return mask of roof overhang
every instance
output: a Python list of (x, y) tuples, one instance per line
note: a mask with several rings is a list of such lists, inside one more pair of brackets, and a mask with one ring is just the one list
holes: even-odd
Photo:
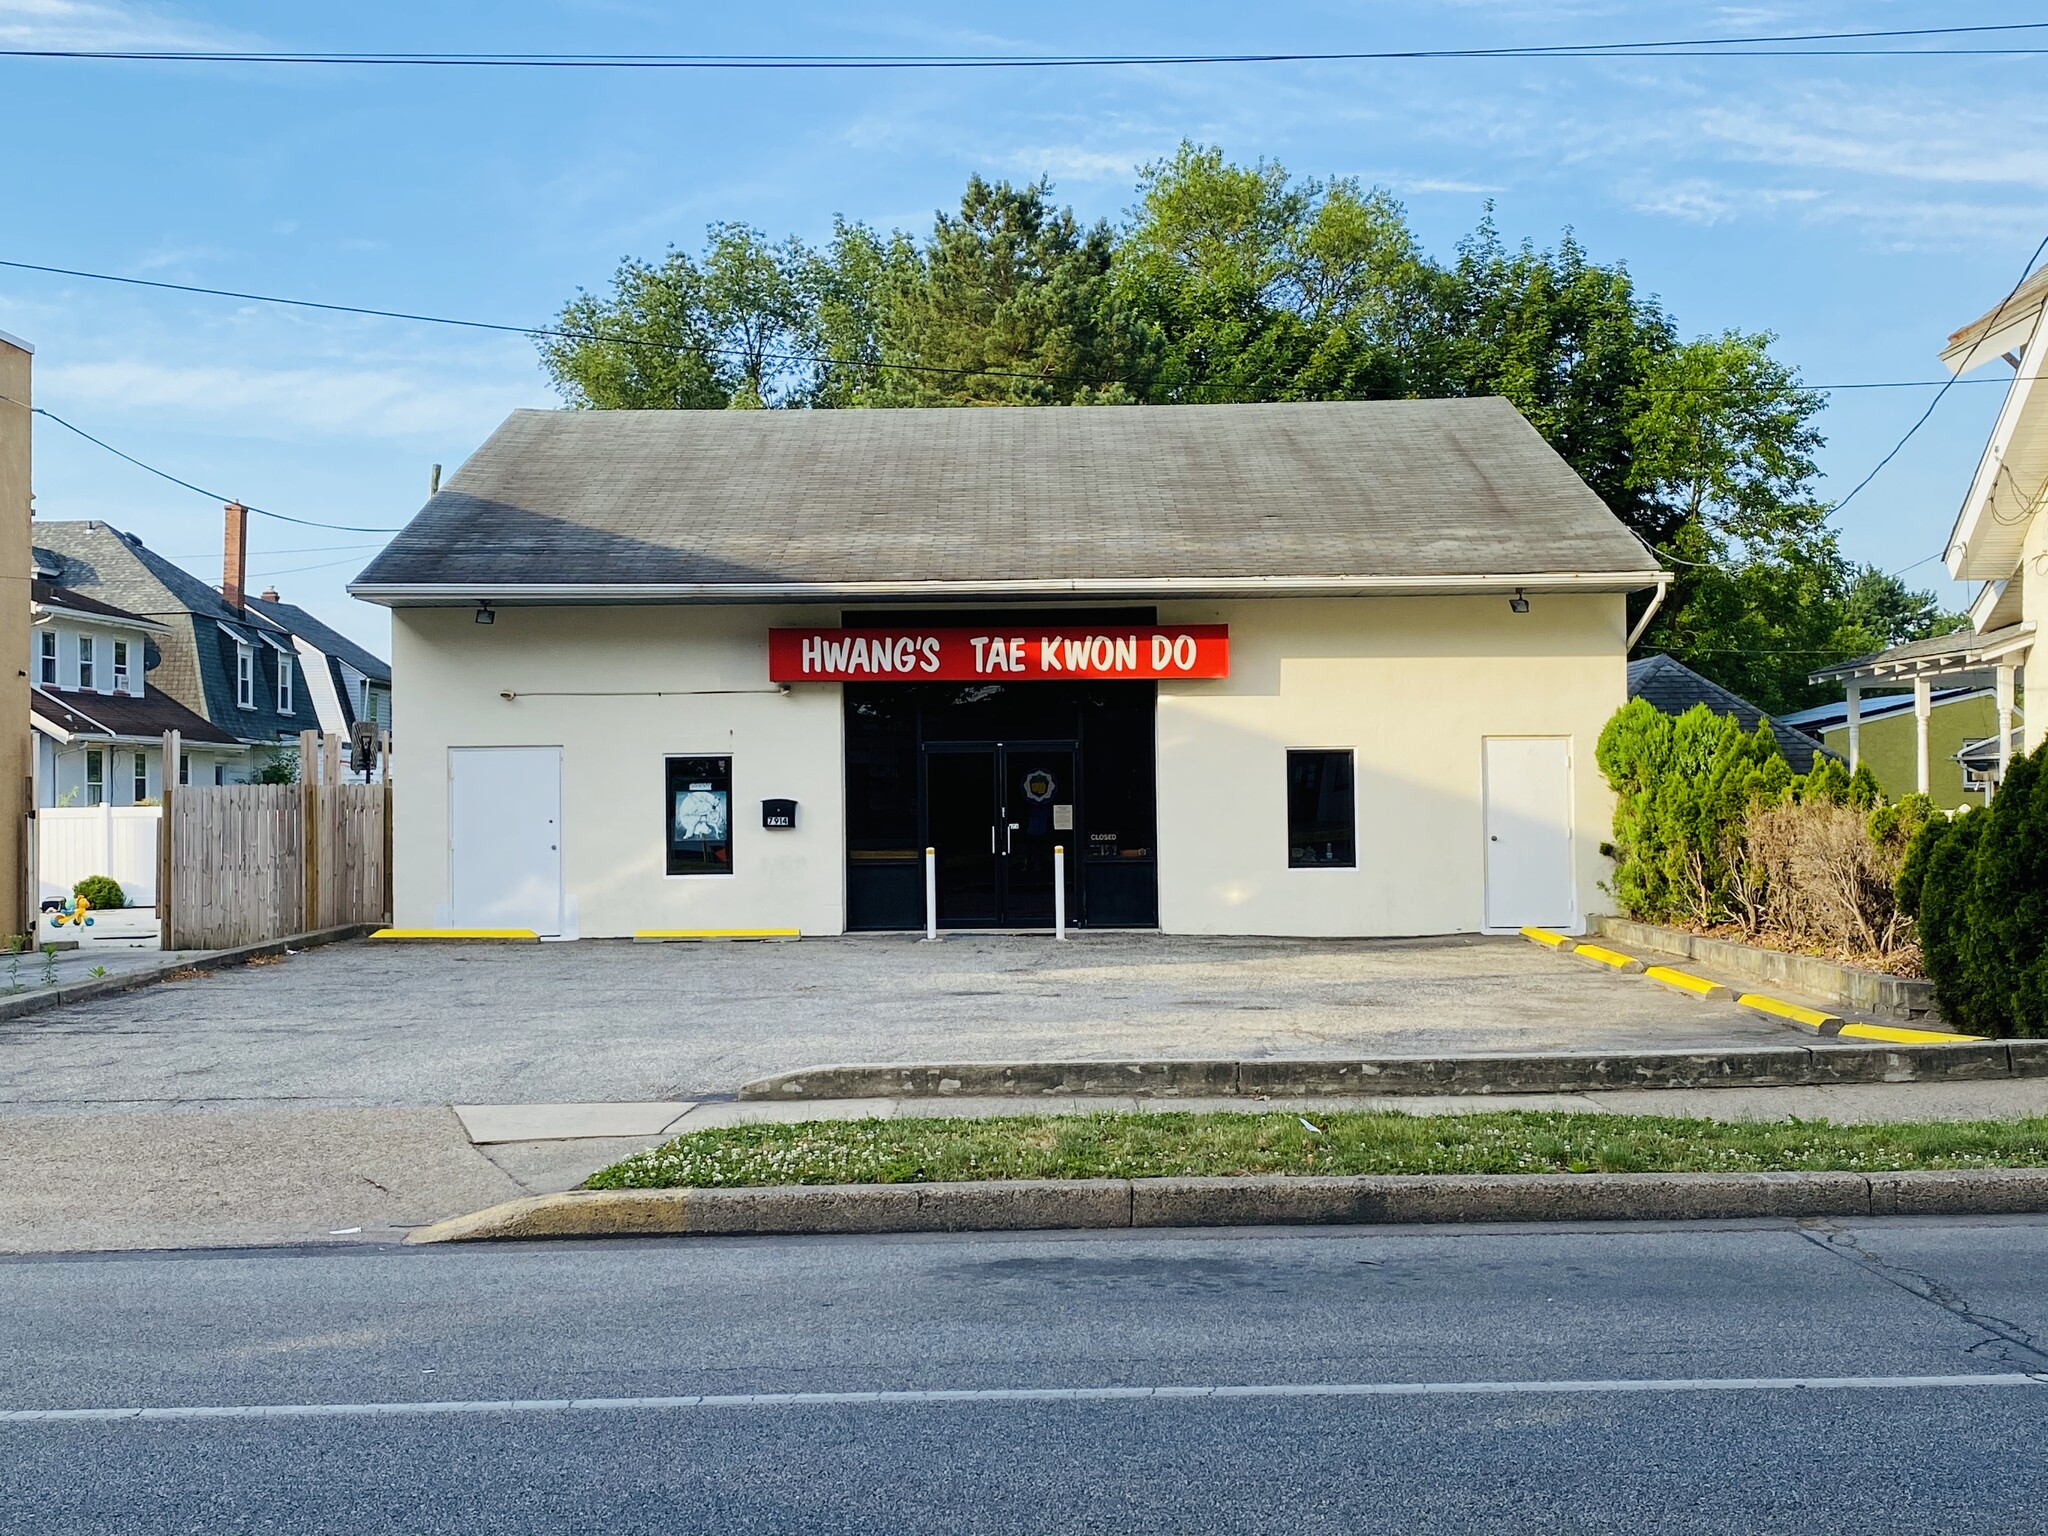
[(1488, 595), (1519, 590), (1531, 593), (1599, 592), (1624, 593), (1666, 586), (1672, 578), (1667, 571), (1546, 572), (1476, 576), (1383, 577), (1338, 575), (1317, 577), (1201, 577), (1150, 579), (1040, 578), (963, 583), (954, 581), (601, 584), (489, 583), (451, 585), (354, 583), (346, 588), (353, 597), (388, 607), (460, 606), (487, 603), (497, 606), (580, 606), (640, 604), (699, 604), (1028, 601), (1084, 598), (1104, 600), (1306, 597)]
[(2032, 648), (2036, 625), (2027, 621), (1984, 634), (1961, 632), (1945, 639), (1954, 642), (1937, 647), (1919, 641), (1809, 673), (1811, 683), (1911, 682), (1921, 678), (1939, 678), (1988, 680), (1999, 664), (2011, 665)]
[(1962, 374), (2010, 352), (2018, 352), (2035, 330), (2048, 297), (2048, 265), (2031, 274), (2003, 303), (1951, 335), (1939, 358), (1952, 374)]
[(2018, 564), (2032, 517), (2041, 511), (2048, 488), (2048, 384), (2042, 381), (2048, 366), (2048, 337), (2043, 334), (2043, 308), (2038, 301), (2028, 314), (2020, 362), (1953, 528), (1943, 559), (1952, 577), (1996, 582), (2012, 575)]
[(32, 618), (38, 618), (63, 616), (112, 628), (128, 628), (148, 633), (163, 634), (169, 632), (169, 625), (139, 616), (119, 616), (90, 609), (36, 599), (31, 605)]

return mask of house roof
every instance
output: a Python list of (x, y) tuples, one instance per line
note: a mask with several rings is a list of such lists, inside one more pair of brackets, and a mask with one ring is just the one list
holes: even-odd
[(178, 730), (188, 744), (239, 745), (237, 738), (204, 719), (174, 699), (159, 692), (146, 692), (140, 697), (121, 694), (59, 693), (37, 688), (32, 690), (31, 713), (69, 735), (91, 735), (155, 740), (168, 730)]
[(2048, 264), (2034, 271), (2001, 303), (1950, 335), (1940, 357), (1956, 373), (1964, 372), (2025, 342), (2048, 301)]
[(1655, 559), (1509, 402), (1475, 399), (1147, 407), (766, 411), (516, 411), (349, 587), (377, 602), (836, 599), (915, 596), (1483, 590), (1506, 586), (1632, 591), (1665, 579)]
[(1778, 718), (1769, 717), (1748, 701), (1661, 653), (1628, 663), (1628, 697), (1644, 699), (1661, 712), (1676, 716), (1701, 703), (1716, 713), (1734, 716), (1740, 729), (1752, 734), (1760, 722), (1767, 721), (1781, 752), (1796, 773), (1810, 773), (1817, 756), (1834, 757), (1821, 741)]
[(2003, 658), (2019, 659), (2019, 653), (2030, 649), (2036, 627), (2030, 620), (1979, 633), (1965, 630), (1923, 638), (1816, 670), (1808, 676), (1813, 683), (1871, 680), (1909, 680), (1916, 675), (1951, 675), (1992, 666)]
[[(1845, 699), (1778, 716), (1785, 723), (1808, 731), (1832, 729), (1847, 724), (1848, 707)], [(1859, 723), (1867, 723), (1901, 713), (1911, 713), (1915, 704), (1911, 693), (1863, 696), (1859, 703)], [(1937, 708), (1949, 704), (1985, 697), (1989, 690), (1975, 686), (1932, 690), (1930, 696), (1931, 706)]]
[(112, 620), (136, 627), (160, 630), (163, 626), (155, 621), (116, 606), (41, 579), (31, 579), (31, 599), (33, 604), (92, 617)]
[(297, 638), (302, 639), (327, 656), (341, 660), (373, 680), (388, 683), (392, 677), (389, 663), (315, 618), (303, 609), (292, 604), (250, 596), (247, 600), (249, 608)]

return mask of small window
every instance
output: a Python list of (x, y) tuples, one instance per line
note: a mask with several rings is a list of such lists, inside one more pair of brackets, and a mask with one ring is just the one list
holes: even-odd
[(1355, 838), (1356, 818), (1353, 755), (1350, 751), (1294, 750), (1287, 751), (1287, 785), (1289, 864), (1291, 868), (1354, 867), (1356, 863)]
[(42, 686), (53, 687), (58, 685), (58, 635), (53, 629), (45, 629), (39, 632), (39, 681)]
[(729, 757), (668, 758), (666, 765), (667, 874), (674, 875), (732, 873)]
[(78, 669), (79, 675), (78, 686), (82, 691), (95, 688), (95, 665), (93, 636), (80, 634), (77, 641)]
[(89, 749), (85, 756), (84, 804), (88, 806), (98, 806), (104, 803), (104, 752), (99, 749)]
[(112, 687), (116, 693), (127, 693), (130, 687), (129, 645), (127, 641), (118, 639), (112, 642)]
[(253, 650), (249, 645), (238, 642), (236, 652), (236, 679), (238, 708), (254, 709), (254, 683), (255, 661)]
[(148, 762), (146, 752), (138, 751), (133, 754), (133, 802), (138, 804), (149, 798)]
[(181, 786), (189, 786), (191, 781), (190, 774), (191, 763), (189, 753), (181, 751), (179, 755), (177, 783)]
[(277, 685), (276, 692), (278, 713), (287, 715), (294, 712), (294, 659), (279, 653), (277, 663)]

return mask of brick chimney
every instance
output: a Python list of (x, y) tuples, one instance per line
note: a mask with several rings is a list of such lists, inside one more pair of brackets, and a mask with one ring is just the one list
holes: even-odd
[(227, 606), (238, 614), (245, 610), (247, 509), (242, 504), (229, 502), (225, 507), (224, 553), (222, 595)]

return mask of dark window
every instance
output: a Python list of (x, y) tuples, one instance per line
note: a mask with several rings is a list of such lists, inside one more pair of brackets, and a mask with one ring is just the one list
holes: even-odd
[(685, 757), (666, 760), (667, 873), (671, 875), (720, 874), (732, 872), (730, 757)]
[(1287, 754), (1289, 865), (1294, 868), (1355, 866), (1355, 804), (1353, 755), (1350, 751), (1290, 750)]

